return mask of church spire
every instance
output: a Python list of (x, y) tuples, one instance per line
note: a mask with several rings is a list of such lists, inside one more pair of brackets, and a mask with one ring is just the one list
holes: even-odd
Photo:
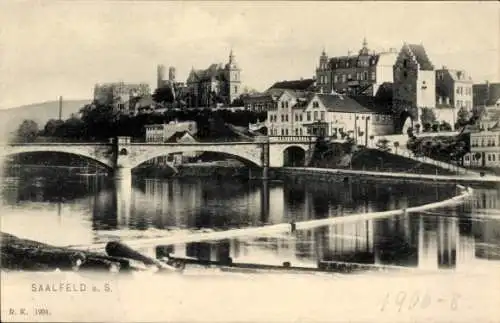
[(234, 55), (232, 47), (231, 46), (229, 57), (229, 63), (233, 63), (234, 61)]
[(369, 55), (368, 43), (367, 42), (366, 37), (363, 38), (362, 48), (359, 53), (361, 55)]

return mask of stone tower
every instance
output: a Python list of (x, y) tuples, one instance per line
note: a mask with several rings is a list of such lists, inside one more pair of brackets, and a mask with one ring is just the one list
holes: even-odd
[(229, 61), (226, 65), (225, 69), (227, 81), (228, 91), (228, 103), (231, 104), (234, 100), (240, 96), (241, 92), (241, 85), (240, 74), (241, 70), (238, 66), (236, 62), (234, 54), (232, 48), (229, 57)]
[(164, 86), (166, 82), (165, 75), (165, 66), (160, 64), (160, 65), (157, 66), (157, 88), (160, 88)]
[(174, 83), (175, 83), (176, 77), (176, 68), (172, 66), (170, 66), (169, 69), (169, 79), (168, 77), (169, 82)]
[(329, 93), (332, 89), (332, 87), (329, 67), (328, 64), (328, 57), (325, 51), (325, 49), (324, 48), (319, 59), (319, 64), (316, 70), (316, 79), (317, 85), (321, 93)]

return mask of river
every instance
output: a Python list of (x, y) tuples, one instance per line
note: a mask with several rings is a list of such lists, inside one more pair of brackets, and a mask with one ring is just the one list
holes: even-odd
[[(172, 236), (195, 232), (218, 231), (332, 217), (347, 217), (351, 214), (403, 208), (443, 200), (457, 194), (454, 185), (434, 183), (400, 183), (395, 181), (350, 179), (328, 182), (314, 182), (308, 179), (262, 181), (231, 178), (188, 178), (162, 179), (134, 177), (132, 183), (121, 183), (104, 176), (38, 175), (34, 172), (21, 170), (17, 175), (4, 178), (2, 186), (1, 230), (22, 237), (62, 246), (75, 245), (87, 245), (119, 239), (136, 239)], [(389, 265), (413, 269), (413, 291), (420, 272), (431, 272), (440, 274), (435, 282), (424, 281), (427, 290), (441, 284), (450, 284), (449, 280), (458, 272), (468, 275), (479, 273), (498, 273), (500, 262), (500, 190), (495, 187), (486, 188), (475, 187), (473, 199), (462, 205), (411, 215), (325, 226), (313, 229), (275, 235), (169, 245), (168, 249), (174, 256), (221, 261), (231, 258), (233, 262), (278, 265), (288, 262), (292, 265), (315, 268), (318, 264), (334, 261), (368, 264), (366, 271), (343, 275), (346, 284), (350, 277), (366, 277), (361, 289), (370, 288), (370, 284), (387, 287), (371, 269), (369, 265)], [(155, 306), (147, 315), (114, 313), (112, 317), (97, 315), (96, 320), (157, 319)], [(193, 309), (203, 307), (199, 296), (196, 305), (182, 310), (174, 306), (177, 316), (170, 314), (161, 318), (194, 319)], [(267, 320), (270, 316), (253, 317), (243, 305), (241, 312), (211, 318), (234, 320), (245, 313), (244, 319)], [(327, 283), (312, 278), (303, 280), (299, 288), (323, 290)], [(337, 278), (335, 288), (346, 288), (346, 293), (332, 292), (329, 297), (340, 299), (347, 296), (359, 298), (350, 285), (339, 285)], [(222, 293), (222, 288), (233, 288), (218, 279), (217, 287), (206, 281), (199, 281), (195, 285), (205, 289), (215, 288)], [(321, 312), (314, 303), (303, 300), (299, 310), (309, 307)], [(284, 289), (289, 288), (290, 280), (275, 286)], [(250, 287), (245, 279), (245, 288), (256, 289), (256, 277)], [(76, 314), (67, 312), (59, 318), (70, 319)], [(258, 279), (264, 287), (271, 283), (264, 277)], [(221, 305), (230, 300), (217, 294)], [(213, 297), (198, 290), (196, 295), (205, 295), (203, 299)], [(406, 278), (390, 285), (406, 284)], [(286, 303), (283, 298), (283, 306), (292, 306), (289, 299)], [(298, 319), (291, 314), (280, 318)], [(93, 311), (103, 305), (96, 301)], [(185, 297), (194, 302), (192, 296), (176, 293)], [(476, 295), (473, 299), (484, 296), (479, 290)], [(377, 294), (377, 305), (384, 295)], [(242, 300), (249, 296), (239, 291)], [(275, 302), (274, 311), (282, 308)], [(183, 284), (188, 282), (171, 282), (168, 284)], [(276, 292), (262, 289), (261, 293)], [(31, 273), (27, 281), (34, 281)], [(156, 283), (147, 288), (158, 288)], [(201, 275), (211, 275), (211, 270)]]

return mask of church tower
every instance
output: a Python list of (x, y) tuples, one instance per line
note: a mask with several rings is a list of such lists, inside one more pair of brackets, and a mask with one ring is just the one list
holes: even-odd
[(236, 62), (234, 54), (232, 48), (229, 57), (229, 61), (226, 65), (225, 68), (228, 90), (227, 95), (228, 93), (228, 103), (231, 104), (234, 100), (240, 96), (241, 92), (241, 85), (240, 74), (241, 70), (238, 66)]
[(332, 89), (331, 75), (328, 62), (328, 57), (324, 48), (319, 59), (319, 64), (316, 70), (316, 80), (317, 86), (322, 93), (329, 93)]

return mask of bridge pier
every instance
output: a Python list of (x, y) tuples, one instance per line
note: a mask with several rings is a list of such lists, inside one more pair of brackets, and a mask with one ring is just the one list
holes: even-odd
[(130, 167), (118, 167), (114, 169), (114, 178), (117, 180), (122, 181), (131, 180), (132, 176), (132, 168)]

